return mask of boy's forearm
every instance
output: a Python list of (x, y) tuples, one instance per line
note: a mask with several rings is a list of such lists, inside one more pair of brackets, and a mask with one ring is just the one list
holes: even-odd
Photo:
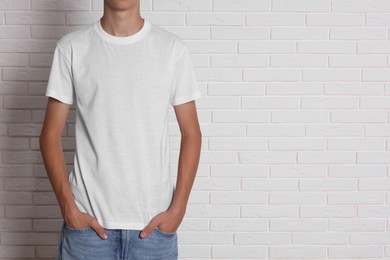
[(201, 139), (202, 137), (200, 133), (195, 133), (182, 136), (181, 141), (178, 168), (176, 187), (173, 200), (170, 209), (177, 211), (183, 211), (185, 212), (190, 194), (195, 178), (200, 158), (201, 146)]
[(54, 192), (58, 201), (63, 215), (66, 211), (71, 210), (77, 207), (74, 200), (73, 194), (69, 185), (68, 176), (64, 159), (64, 155), (62, 150), (61, 137), (46, 136), (48, 137), (41, 137), (39, 141), (40, 141), (40, 148), (46, 171)]

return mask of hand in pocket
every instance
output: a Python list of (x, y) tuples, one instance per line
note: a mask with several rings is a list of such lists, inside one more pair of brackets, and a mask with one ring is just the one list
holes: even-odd
[(90, 227), (95, 230), (98, 235), (103, 239), (107, 239), (107, 235), (104, 228), (101, 226), (97, 220), (88, 214), (84, 212), (82, 212), (77, 208), (66, 213), (68, 214), (64, 214), (64, 218), (65, 226), (66, 224), (69, 228), (80, 229), (84, 229)]

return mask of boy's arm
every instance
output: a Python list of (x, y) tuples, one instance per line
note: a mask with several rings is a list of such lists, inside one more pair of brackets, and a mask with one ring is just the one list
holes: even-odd
[(62, 133), (70, 107), (70, 105), (61, 102), (53, 98), (49, 97), (44, 121), (39, 139), (40, 149), (47, 174), (60, 206), (63, 217), (67, 211), (70, 211), (76, 207), (72, 192), (69, 185), (67, 172), (61, 143)]
[(181, 141), (178, 165), (177, 181), (173, 201), (170, 207), (171, 210), (185, 213), (188, 201), (197, 171), (200, 158), (201, 146), (201, 141), (202, 135), (198, 121), (195, 102), (191, 101), (181, 105), (174, 106), (175, 113), (177, 118), (181, 134)]

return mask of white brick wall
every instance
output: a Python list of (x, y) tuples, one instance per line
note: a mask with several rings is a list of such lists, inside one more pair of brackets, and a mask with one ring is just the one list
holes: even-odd
[[(390, 0), (141, 0), (141, 14), (156, 24), (179, 35), (189, 46), (201, 88), (205, 96), (197, 102), (203, 137), (201, 162), (185, 218), (179, 229), (179, 259), (390, 259), (390, 10)], [(0, 161), (0, 259), (55, 259), (62, 217), (43, 165), (38, 142), (47, 100), (44, 95), (56, 41), (65, 34), (95, 21), (102, 16), (103, 0), (0, 0)], [(74, 144), (74, 106), (63, 133), (63, 146), (69, 170), (72, 165)], [(172, 164), (176, 164), (179, 151), (179, 130), (172, 108), (170, 116), (172, 135)]]

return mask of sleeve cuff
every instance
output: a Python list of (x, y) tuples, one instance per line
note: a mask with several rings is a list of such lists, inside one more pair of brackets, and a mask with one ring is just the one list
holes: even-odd
[(57, 92), (51, 91), (47, 91), (45, 94), (45, 96), (54, 98), (62, 102), (63, 103), (70, 105), (74, 104), (73, 103), (73, 99), (63, 95), (58, 94)]
[(182, 104), (187, 103), (187, 102), (195, 100), (201, 97), (202, 97), (202, 95), (200, 91), (196, 91), (190, 95), (178, 98), (174, 100), (173, 99), (172, 106), (176, 106)]

